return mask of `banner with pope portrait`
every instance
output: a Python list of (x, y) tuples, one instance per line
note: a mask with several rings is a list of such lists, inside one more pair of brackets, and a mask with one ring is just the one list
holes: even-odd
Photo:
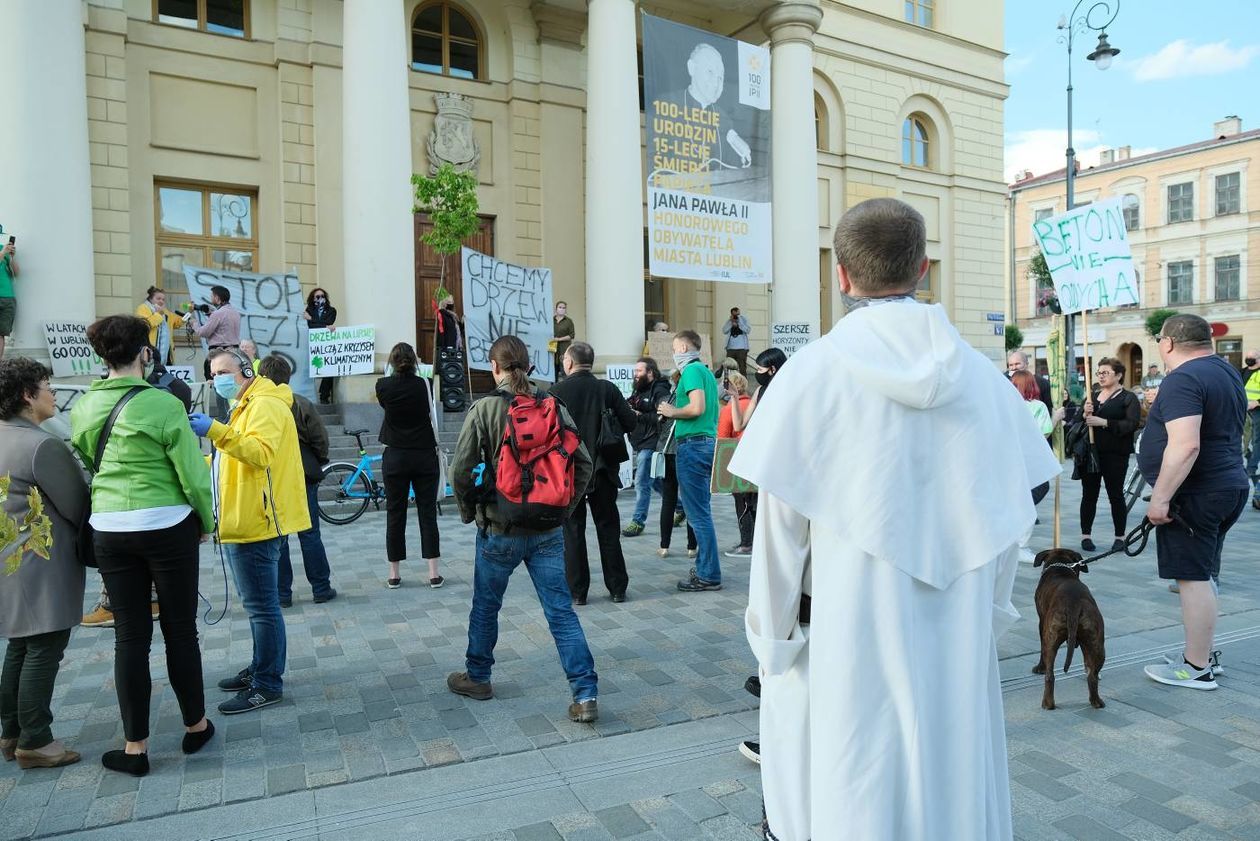
[(747, 283), (766, 283), (771, 280), (772, 252), (770, 164), (770, 54), (768, 49), (645, 14), (643, 20), (644, 92), (647, 139), (647, 181), (650, 272), (658, 276)]

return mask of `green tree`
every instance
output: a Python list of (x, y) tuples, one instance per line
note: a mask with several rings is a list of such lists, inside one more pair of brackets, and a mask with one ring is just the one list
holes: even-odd
[(459, 251), (464, 240), (478, 230), (478, 217), (477, 178), (474, 172), (458, 172), (449, 164), (444, 164), (431, 178), (414, 173), (411, 179), (415, 196), (414, 212), (424, 212), (430, 216), (433, 228), (420, 239), (442, 257), (438, 290), (435, 294), (434, 303), (440, 307), (446, 298), (451, 297), (445, 286), (448, 257)]
[(1009, 324), (1005, 326), (1005, 348), (1008, 353), (1022, 347), (1024, 340), (1024, 335), (1020, 329), (1015, 324)]
[[(1043, 307), (1049, 307), (1052, 311), (1057, 312), (1057, 297), (1054, 293), (1054, 288), (1051, 274), (1043, 254), (1038, 250), (1029, 262), (1027, 268), (1027, 276), (1033, 285), (1037, 306), (1039, 310)], [(1048, 304), (1051, 300), (1055, 301), (1053, 305)]]
[(1166, 320), (1180, 313), (1175, 309), (1161, 308), (1152, 312), (1145, 321), (1145, 325), (1149, 335), (1153, 337), (1159, 335)]

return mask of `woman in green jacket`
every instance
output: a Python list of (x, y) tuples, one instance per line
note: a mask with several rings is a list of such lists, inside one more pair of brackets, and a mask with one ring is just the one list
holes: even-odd
[(153, 625), (149, 593), (156, 584), (170, 683), (176, 695), (186, 729), (182, 751), (196, 753), (215, 732), (205, 713), (201, 662), (196, 621), (199, 546), (214, 529), (210, 475), (179, 399), (144, 382), (145, 367), (153, 362), (146, 322), (133, 316), (110, 316), (93, 323), (86, 336), (109, 370), (107, 378), (94, 382), (72, 409), (72, 446), (91, 470), (103, 429), (119, 402), (126, 400), (117, 414), (92, 483), (92, 516), (97, 561), (114, 611), (116, 640), (115, 681), (126, 741), (125, 749), (106, 752), (101, 761), (106, 768), (142, 777), (148, 770), (147, 748), (151, 691), (149, 659)]

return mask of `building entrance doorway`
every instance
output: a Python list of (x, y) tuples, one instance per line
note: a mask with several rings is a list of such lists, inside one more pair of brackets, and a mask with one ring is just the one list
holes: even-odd
[[(442, 268), (441, 257), (420, 239), (433, 227), (428, 214), (416, 213), (415, 218), (415, 293), (416, 307), (415, 320), (416, 350), (422, 362), (434, 363), (437, 329), (433, 301), (440, 284)], [(446, 271), (445, 286), (454, 298), (457, 313), (463, 318), (465, 311), (462, 292), (462, 268), (458, 253), (448, 256)], [(494, 255), (494, 217), (482, 216), (477, 232), (464, 241), (464, 245), (488, 255)], [(488, 372), (471, 372), (471, 387), (476, 394), (493, 390), (493, 380)]]

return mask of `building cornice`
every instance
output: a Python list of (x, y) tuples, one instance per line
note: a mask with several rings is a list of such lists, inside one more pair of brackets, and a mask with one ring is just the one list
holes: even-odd
[(587, 15), (573, 9), (556, 6), (541, 0), (535, 0), (529, 7), (537, 27), (540, 41), (570, 45), (581, 45), (587, 22)]
[(800, 43), (813, 47), (813, 37), (821, 24), (823, 16), (822, 9), (817, 3), (807, 0), (788, 0), (770, 7), (763, 11), (758, 19), (761, 27), (769, 35), (772, 46), (778, 46), (791, 43)]

